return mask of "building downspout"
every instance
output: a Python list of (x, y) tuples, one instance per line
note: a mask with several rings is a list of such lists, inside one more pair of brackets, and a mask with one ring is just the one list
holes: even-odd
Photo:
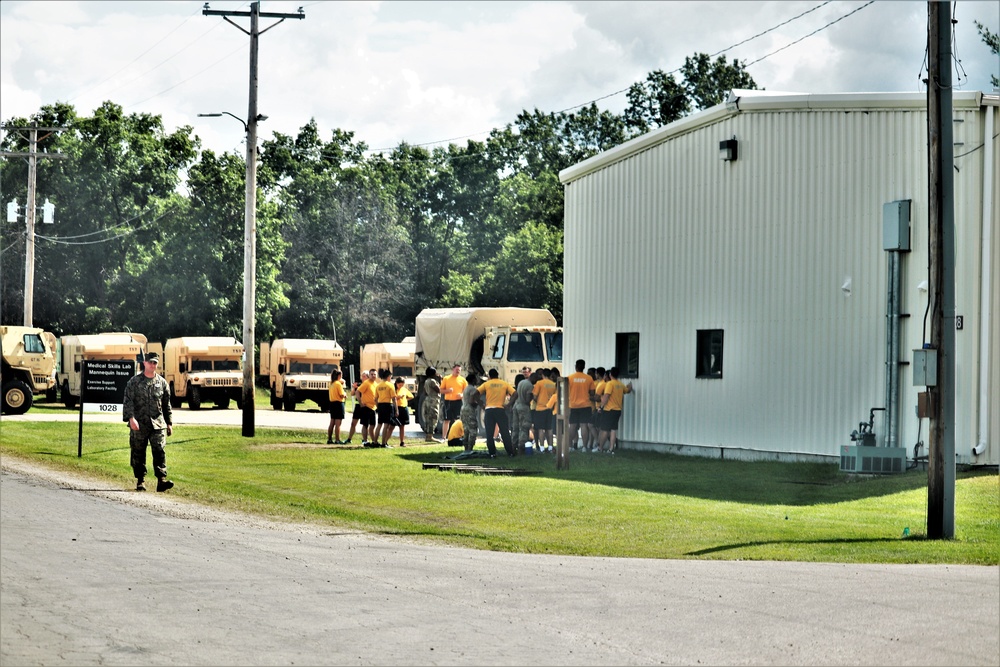
[(977, 443), (972, 449), (973, 456), (979, 456), (986, 451), (989, 440), (989, 385), (991, 312), (993, 211), (994, 205), (992, 193), (995, 176), (993, 170), (993, 142), (995, 106), (984, 106), (985, 114), (983, 168), (983, 201), (981, 227), (981, 264), (979, 370), (979, 422)]

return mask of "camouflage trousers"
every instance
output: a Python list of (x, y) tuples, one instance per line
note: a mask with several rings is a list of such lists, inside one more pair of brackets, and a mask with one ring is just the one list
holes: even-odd
[(515, 443), (519, 449), (527, 442), (531, 440), (531, 436), (530, 431), (532, 426), (532, 422), (530, 406), (519, 401), (513, 405), (513, 414), (511, 430)]
[(475, 406), (467, 406), (463, 404), (460, 417), (464, 428), (463, 444), (465, 451), (473, 451), (479, 429), (478, 414), (478, 408)]
[[(425, 397), (421, 405), (421, 423), (425, 433), (429, 437), (433, 436), (435, 430), (439, 419), (440, 401), (438, 397), (431, 398)], [(442, 434), (446, 437), (448, 434)]]
[(148, 443), (152, 453), (153, 470), (157, 479), (165, 479), (167, 474), (164, 445), (166, 441), (166, 431), (143, 427), (138, 430), (130, 430), (130, 463), (136, 479), (144, 479), (147, 473), (146, 460), (146, 447)]

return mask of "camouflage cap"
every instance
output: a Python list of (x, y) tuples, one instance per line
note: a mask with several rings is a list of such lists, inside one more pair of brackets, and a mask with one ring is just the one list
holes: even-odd
[(146, 362), (157, 363), (158, 365), (159, 359), (159, 355), (155, 352), (150, 352), (145, 355), (144, 359)]

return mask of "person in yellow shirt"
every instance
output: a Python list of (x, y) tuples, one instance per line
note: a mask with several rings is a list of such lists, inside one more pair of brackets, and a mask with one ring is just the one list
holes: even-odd
[(461, 419), (457, 419), (452, 422), (447, 435), (447, 440), (448, 446), (461, 447), (464, 443), (464, 435), (465, 433), (463, 423)]
[(378, 373), (380, 381), (375, 387), (376, 403), (376, 411), (378, 422), (373, 439), (372, 446), (378, 446), (381, 437), (381, 447), (388, 447), (388, 439), (395, 426), (396, 414), (396, 394), (394, 386), (390, 381), (391, 371), (387, 369), (380, 369)]
[(397, 407), (396, 422), (399, 428), (399, 443), (400, 447), (405, 447), (405, 428), (410, 422), (408, 403), (414, 398), (412, 393), (405, 385), (405, 380), (401, 377), (395, 378), (396, 403)]
[[(358, 390), (361, 384), (354, 381), (351, 391), (351, 396), (353, 401), (352, 420), (348, 437), (342, 444), (351, 444), (358, 425), (361, 420), (361, 416), (363, 410), (361, 402), (358, 397)], [(360, 378), (362, 383), (366, 380), (368, 376), (366, 371), (361, 371)], [(362, 430), (365, 428), (362, 424)]]
[(593, 451), (599, 450), (600, 436), (605, 415), (600, 409), (603, 397), (604, 387), (606, 383), (611, 378), (604, 367), (599, 367), (596, 369), (595, 384), (595, 395), (592, 414), (592, 422), (591, 426), (592, 434), (592, 445)]
[(340, 441), (340, 428), (345, 415), (346, 390), (342, 381), (342, 371), (338, 368), (334, 368), (331, 374), (331, 380), (328, 386), (330, 421), (328, 428), (327, 444), (345, 444)]
[(499, 379), (497, 370), (492, 367), (489, 371), (489, 379), (478, 387), (478, 392), (485, 397), (484, 424), (486, 432), (486, 444), (491, 458), (496, 456), (494, 429), (498, 428), (507, 455), (511, 457), (517, 455), (513, 445), (505, 408), (508, 397), (514, 394), (514, 388), (504, 380)]
[(467, 385), (466, 379), (461, 376), (461, 365), (455, 364), (452, 368), (452, 373), (441, 380), (440, 385), (441, 395), (443, 399), (443, 413), (442, 434), (446, 435), (449, 431), (450, 422), (460, 418), (463, 392)]
[(546, 446), (550, 449), (553, 445), (552, 435), (554, 424), (550, 410), (546, 407), (551, 396), (556, 393), (556, 384), (552, 377), (552, 369), (541, 368), (542, 378), (533, 386), (533, 393), (535, 405), (532, 416), (534, 431), (536, 439), (536, 443), (539, 447)]
[(595, 383), (592, 377), (584, 372), (585, 362), (582, 358), (575, 362), (575, 372), (568, 376), (569, 406), (568, 422), (569, 426), (568, 442), (575, 446), (578, 440), (578, 431), (582, 428), (582, 444), (585, 449), (591, 447), (589, 428), (593, 407), (593, 402), (595, 395)]
[(363, 446), (371, 446), (376, 443), (377, 436), (376, 421), (376, 400), (375, 389), (378, 379), (376, 372), (373, 368), (368, 374), (367, 378), (362, 382), (357, 391), (357, 399), (361, 405), (361, 433)]
[(600, 411), (604, 413), (599, 445), (603, 452), (605, 442), (609, 442), (608, 453), (614, 454), (617, 442), (617, 433), (623, 406), (623, 396), (632, 392), (633, 388), (631, 382), (624, 384), (618, 380), (619, 372), (618, 367), (612, 367), (610, 371), (611, 379), (605, 383)]

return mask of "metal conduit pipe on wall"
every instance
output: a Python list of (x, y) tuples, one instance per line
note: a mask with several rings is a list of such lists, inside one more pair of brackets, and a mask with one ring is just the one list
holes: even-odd
[(983, 202), (981, 225), (981, 253), (980, 333), (979, 396), (979, 423), (977, 443), (972, 447), (972, 454), (977, 457), (985, 452), (989, 439), (989, 423), (990, 419), (989, 400), (989, 374), (991, 339), (992, 259), (992, 247), (994, 216), (993, 188), (995, 175), (993, 169), (994, 150), (993, 149), (994, 119), (998, 108), (987, 104), (984, 108), (985, 121), (984, 130), (983, 180), (982, 190)]

